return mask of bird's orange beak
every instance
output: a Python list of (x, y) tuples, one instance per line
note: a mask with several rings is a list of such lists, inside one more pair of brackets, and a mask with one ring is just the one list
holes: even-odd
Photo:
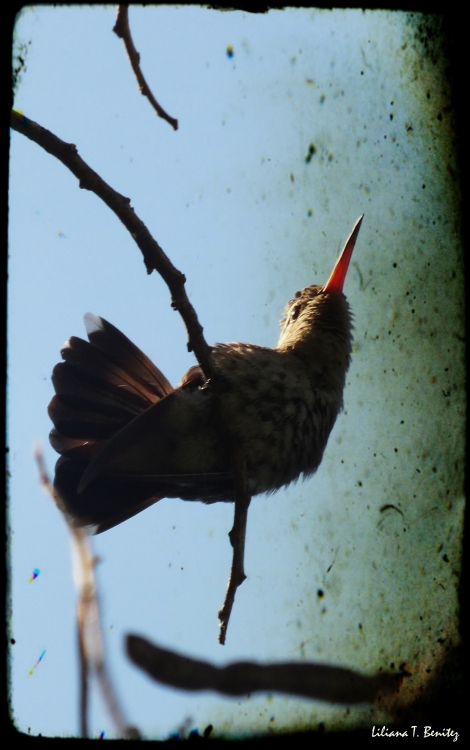
[(342, 291), (350, 261), (360, 228), (364, 215), (363, 213), (357, 220), (328, 280), (323, 288), (323, 292), (336, 292), (341, 293)]

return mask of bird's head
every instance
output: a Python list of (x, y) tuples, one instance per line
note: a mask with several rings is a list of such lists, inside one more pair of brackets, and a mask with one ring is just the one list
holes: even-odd
[(331, 369), (329, 365), (336, 366), (339, 359), (343, 364), (341, 368), (344, 372), (349, 364), (352, 338), (352, 318), (349, 306), (343, 291), (343, 287), (351, 257), (363, 217), (362, 215), (355, 224), (328, 280), (324, 286), (312, 285), (299, 291), (286, 307), (281, 322), (281, 333), (277, 347), (279, 351), (293, 351), (303, 357), (314, 358), (317, 367)]

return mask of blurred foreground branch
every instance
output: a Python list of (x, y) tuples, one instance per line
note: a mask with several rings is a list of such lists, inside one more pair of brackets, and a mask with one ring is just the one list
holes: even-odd
[(210, 690), (231, 696), (240, 696), (256, 692), (275, 692), (333, 703), (351, 705), (361, 703), (372, 703), (382, 694), (396, 693), (401, 685), (404, 674), (383, 673), (367, 676), (349, 669), (322, 664), (288, 662), (263, 665), (252, 662), (236, 662), (223, 667), (215, 666), (207, 662), (196, 660), (159, 647), (139, 636), (131, 634), (127, 636), (126, 646), (128, 655), (133, 662), (158, 682), (180, 689), (190, 691)]
[(77, 629), (80, 660), (80, 735), (85, 738), (89, 737), (88, 714), (89, 677), (94, 672), (97, 676), (106, 706), (119, 733), (127, 739), (140, 739), (141, 735), (137, 728), (129, 725), (125, 720), (105, 665), (103, 642), (95, 576), (94, 571), (96, 560), (93, 554), (90, 538), (83, 529), (74, 527), (70, 520), (60, 497), (50, 482), (45, 466), (41, 449), (36, 447), (35, 455), (40, 475), (41, 484), (46, 492), (54, 501), (66, 520), (71, 536), (72, 548), (73, 576), (77, 592)]

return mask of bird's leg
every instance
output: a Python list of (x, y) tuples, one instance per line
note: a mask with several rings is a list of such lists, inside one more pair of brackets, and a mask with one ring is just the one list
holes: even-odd
[(232, 566), (224, 603), (218, 614), (220, 622), (219, 644), (225, 644), (226, 633), (230, 616), (234, 601), (237, 588), (242, 584), (246, 577), (244, 570), (244, 558), (247, 518), (248, 510), (251, 499), (247, 484), (246, 463), (240, 452), (236, 452), (233, 463), (235, 494), (234, 523), (229, 535), (233, 550)]

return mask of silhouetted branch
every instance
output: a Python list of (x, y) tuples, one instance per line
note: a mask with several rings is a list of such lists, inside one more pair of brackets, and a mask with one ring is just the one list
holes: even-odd
[(155, 270), (162, 276), (170, 291), (172, 307), (179, 312), (185, 324), (188, 335), (188, 350), (193, 351), (207, 379), (216, 377), (216, 372), (211, 359), (211, 349), (203, 337), (203, 329), (198, 320), (196, 313), (187, 296), (184, 285), (186, 280), (184, 274), (175, 268), (160, 246), (152, 236), (143, 222), (138, 218), (130, 204), (130, 199), (123, 196), (112, 188), (80, 158), (75, 145), (66, 143), (49, 131), (23, 115), (13, 111), (11, 117), (12, 128), (35, 142), (61, 161), (79, 180), (79, 187), (93, 192), (104, 201), (126, 227), (141, 250), (148, 274)]
[(130, 739), (140, 739), (140, 731), (126, 723), (119, 705), (105, 666), (104, 651), (96, 584), (94, 572), (95, 562), (90, 539), (85, 530), (74, 527), (65, 509), (62, 499), (50, 482), (45, 466), (41, 449), (36, 448), (35, 455), (40, 475), (41, 484), (48, 495), (52, 498), (64, 517), (71, 533), (73, 566), (73, 576), (77, 591), (77, 630), (80, 661), (80, 729), (82, 737), (88, 737), (88, 686), (90, 674), (94, 671), (97, 675), (106, 705), (116, 727), (123, 737)]
[(244, 558), (247, 518), (248, 510), (251, 499), (247, 486), (246, 475), (246, 465), (240, 454), (235, 450), (234, 472), (235, 492), (235, 498), (234, 523), (229, 535), (233, 550), (232, 566), (225, 599), (223, 606), (218, 614), (220, 622), (219, 643), (224, 646), (227, 628), (237, 589), (246, 578), (244, 570)]
[(140, 66), (140, 55), (135, 48), (130, 31), (128, 16), (128, 5), (119, 5), (118, 7), (116, 24), (113, 29), (117, 36), (123, 39), (128, 56), (133, 70), (138, 82), (141, 94), (147, 97), (155, 110), (158, 116), (164, 119), (172, 126), (175, 131), (178, 129), (178, 120), (167, 114), (154, 97), (145, 79)]
[(88, 724), (88, 696), (89, 664), (86, 655), (86, 650), (83, 638), (83, 632), (77, 610), (77, 637), (79, 656), (79, 663), (80, 667), (79, 672), (80, 694), (79, 703), (80, 725), (80, 736), (87, 739), (89, 735)]
[[(185, 276), (175, 268), (162, 249), (130, 206), (130, 200), (113, 189), (80, 158), (75, 144), (67, 144), (45, 128), (16, 111), (11, 112), (11, 127), (35, 142), (61, 161), (79, 180), (79, 187), (92, 191), (106, 203), (126, 227), (141, 250), (148, 274), (155, 270), (162, 276), (170, 291), (172, 307), (179, 312), (185, 324), (188, 335), (187, 351), (193, 351), (207, 379), (210, 380), (215, 394), (219, 392), (218, 373), (212, 362), (211, 348), (204, 339), (202, 327), (185, 291)], [(234, 511), (234, 524), (229, 536), (233, 547), (233, 560), (225, 602), (219, 613), (221, 624), (219, 643), (224, 644), (229, 619), (237, 587), (245, 580), (243, 566), (247, 513), (248, 507), (251, 499), (248, 495), (244, 476), (245, 468), (239, 458), (234, 461), (235, 506)], [(230, 425), (226, 425), (227, 439), (231, 442)], [(221, 424), (226, 424), (222, 418)]]
[(159, 647), (138, 635), (127, 635), (126, 648), (130, 659), (158, 682), (180, 689), (190, 691), (209, 690), (231, 696), (240, 696), (257, 692), (276, 692), (333, 703), (351, 705), (361, 703), (372, 703), (380, 694), (396, 692), (399, 688), (404, 674), (378, 673), (369, 677), (352, 670), (323, 664), (287, 662), (263, 665), (252, 662), (235, 662), (224, 667), (219, 667), (206, 662), (193, 659)]

